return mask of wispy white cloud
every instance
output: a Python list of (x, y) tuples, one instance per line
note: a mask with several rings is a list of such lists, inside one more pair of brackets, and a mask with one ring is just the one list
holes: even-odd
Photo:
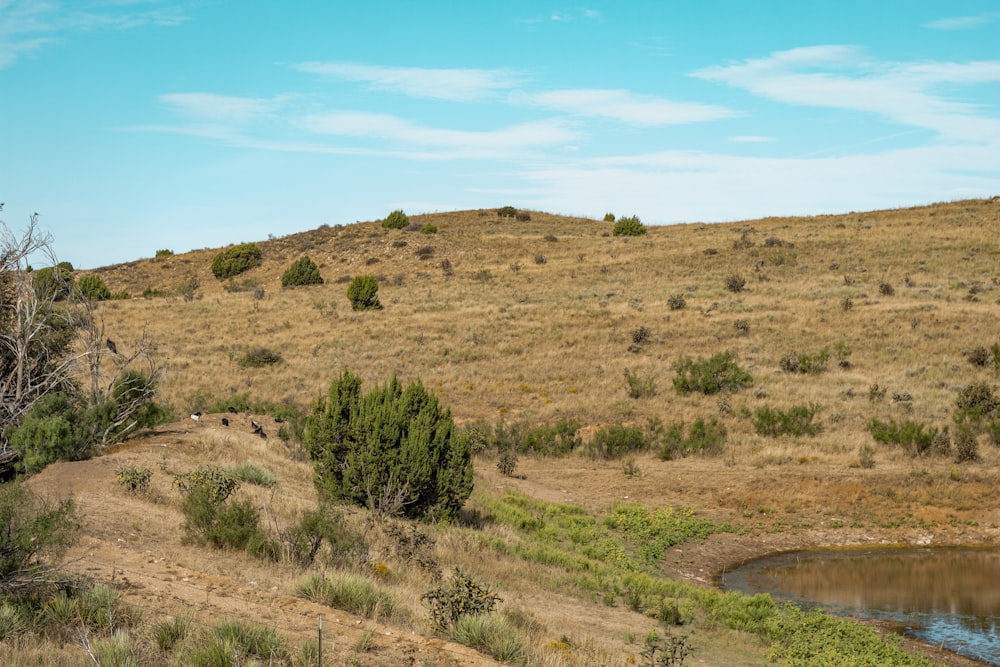
[(777, 141), (774, 137), (755, 135), (739, 135), (730, 137), (729, 140), (734, 143), (769, 143)]
[(944, 18), (929, 22), (925, 24), (926, 28), (937, 30), (965, 30), (978, 28), (989, 24), (997, 20), (997, 15), (991, 14), (985, 14), (981, 15)]
[(374, 113), (334, 111), (326, 113), (310, 115), (302, 119), (301, 124), (310, 131), (324, 135), (365, 138), (388, 142), (393, 145), (415, 146), (440, 149), (456, 156), (471, 157), (513, 153), (527, 149), (557, 145), (572, 141), (578, 136), (567, 124), (557, 121), (541, 121), (518, 124), (495, 130), (474, 131), (445, 129), (425, 126), (391, 115)]
[(158, 0), (2, 0), (0, 4), (0, 69), (9, 67), (22, 57), (38, 51), (49, 44), (70, 38), (74, 33), (100, 30), (124, 30), (152, 24), (168, 26), (177, 25), (188, 19), (180, 6)]
[(291, 95), (279, 95), (269, 98), (254, 98), (222, 95), (211, 93), (174, 93), (161, 95), (159, 99), (164, 105), (188, 119), (200, 122), (224, 123), (230, 125), (242, 125), (263, 120), (288, 107), (289, 103), (298, 97)]
[(394, 67), (356, 63), (334, 62), (304, 62), (292, 66), (297, 70), (325, 76), (341, 80), (364, 83), (373, 89), (395, 92), (414, 97), (429, 98), (456, 101), (485, 101), (499, 91), (508, 89), (517, 85), (520, 77), (511, 71), (499, 69), (473, 69)]
[(773, 53), (765, 58), (751, 59), (735, 64), (705, 68), (693, 73), (695, 77), (736, 87), (767, 98), (791, 104), (856, 110), (879, 114), (897, 123), (930, 129), (948, 138), (973, 141), (994, 140), (1000, 136), (1000, 120), (994, 111), (935, 92), (941, 86), (1000, 81), (1000, 61), (899, 63), (872, 60), (858, 47), (833, 45), (800, 48)]
[(556, 23), (565, 23), (577, 21), (603, 21), (603, 15), (600, 10), (589, 8), (578, 8), (570, 10), (558, 10), (552, 11), (545, 15), (528, 18), (519, 19), (519, 23), (536, 24), (549, 22)]
[(652, 127), (718, 120), (737, 116), (736, 112), (721, 106), (675, 101), (660, 98), (638, 95), (626, 90), (604, 89), (566, 89), (526, 95), (523, 99), (538, 106), (578, 115), (604, 117), (639, 126)]

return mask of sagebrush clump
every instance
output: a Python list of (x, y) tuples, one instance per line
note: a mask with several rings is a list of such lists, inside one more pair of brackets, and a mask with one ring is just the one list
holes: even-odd
[(686, 356), (675, 365), (676, 374), (673, 383), (678, 394), (684, 395), (694, 392), (698, 392), (708, 395), (726, 391), (737, 391), (753, 384), (753, 376), (737, 364), (732, 352), (723, 352), (706, 359), (693, 360)]

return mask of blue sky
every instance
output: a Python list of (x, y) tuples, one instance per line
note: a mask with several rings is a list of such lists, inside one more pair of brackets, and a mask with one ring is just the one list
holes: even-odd
[(36, 210), (61, 259), (86, 269), (150, 256), (163, 247), (180, 252), (378, 218), (399, 207), (410, 213), (505, 206), (587, 216), (638, 214), (646, 224), (749, 219), (769, 215), (838, 213), (1000, 195), (1000, 4), (994, 0), (808, 2), (801, 0), (555, 2), (331, 1), (241, 2), (230, 0), (0, 0), (0, 218), (17, 231)]

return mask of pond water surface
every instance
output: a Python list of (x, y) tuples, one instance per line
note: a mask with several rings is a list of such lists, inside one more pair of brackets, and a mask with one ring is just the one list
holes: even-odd
[(719, 583), (723, 589), (751, 593), (770, 593), (775, 600), (793, 602), (802, 606), (821, 607), (835, 614), (900, 623), (910, 635), (950, 650), (997, 666), (1000, 662), (1000, 548), (883, 548), (865, 550), (800, 552), (777, 555), (751, 562), (723, 575)]

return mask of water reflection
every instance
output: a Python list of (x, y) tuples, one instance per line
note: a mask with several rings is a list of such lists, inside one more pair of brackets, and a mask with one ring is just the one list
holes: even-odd
[(901, 623), (919, 638), (1000, 666), (1000, 549), (936, 549), (879, 549), (791, 553), (752, 562), (724, 575), (720, 583), (724, 589), (752, 593), (767, 592), (778, 600), (786, 600), (806, 605), (820, 605), (836, 613)]

